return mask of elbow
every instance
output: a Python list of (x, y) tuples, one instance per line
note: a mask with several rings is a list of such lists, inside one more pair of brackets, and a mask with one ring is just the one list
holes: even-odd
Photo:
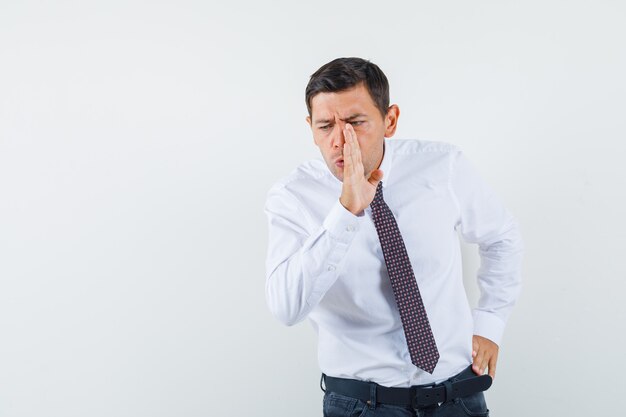
[(270, 312), (274, 318), (278, 320), (282, 324), (289, 327), (297, 324), (300, 320), (296, 315), (289, 311), (289, 309), (281, 305), (277, 304), (275, 300), (268, 298), (267, 302)]
[(286, 326), (292, 326), (298, 323), (304, 319), (305, 315), (302, 306), (306, 304), (300, 300), (292, 300), (288, 293), (286, 293), (271, 285), (269, 279), (266, 288), (266, 301), (271, 314), (276, 319), (282, 324)]
[(479, 245), (481, 253), (495, 257), (522, 257), (524, 252), (524, 244), (518, 224), (513, 218), (510, 218), (508, 224), (504, 227), (494, 236), (490, 240)]
[(283, 314), (274, 314), (275, 318), (282, 324), (288, 327), (290, 327), (300, 322), (296, 317), (291, 316)]

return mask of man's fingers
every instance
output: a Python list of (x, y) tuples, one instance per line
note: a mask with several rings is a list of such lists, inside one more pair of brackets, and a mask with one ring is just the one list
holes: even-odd
[(350, 137), (348, 133), (344, 127), (343, 135), (344, 133), (344, 150), (343, 154), (344, 162), (344, 173), (351, 172), (353, 167), (352, 152), (351, 142)]
[(383, 176), (383, 171), (379, 169), (376, 169), (372, 171), (368, 180), (371, 184), (377, 186), (379, 181), (382, 180)]
[(344, 128), (344, 136), (346, 141), (350, 144), (352, 163), (355, 168), (357, 167), (360, 162), (360, 150), (356, 139), (356, 135), (351, 125), (347, 123)]
[[(358, 173), (363, 174), (363, 170), (361, 160), (360, 151), (354, 130), (350, 124), (346, 124), (343, 132), (345, 140), (344, 149), (346, 149), (347, 144), (347, 153), (344, 151), (344, 180), (346, 175), (346, 174), (353, 175)], [(345, 168), (348, 168), (347, 172)]]
[(480, 372), (482, 376), (484, 374), (486, 369), (489, 362), (489, 359), (487, 355), (483, 355), (483, 359), (480, 365)]
[(489, 375), (493, 378), (495, 378), (496, 365), (499, 351), (498, 345), (489, 339), (474, 334), (472, 341), (472, 370), (478, 375), (483, 375), (488, 367)]
[(351, 153), (350, 145), (347, 141), (344, 144), (343, 150), (344, 170), (349, 169), (350, 169), (352, 164)]
[(486, 367), (489, 362), (489, 354), (484, 347), (479, 347), (474, 358), (473, 363), (473, 368), (474, 372), (478, 375), (483, 375)]
[(474, 372), (478, 375), (483, 375), (488, 366), (491, 374), (491, 367), (492, 363), (495, 363), (496, 357), (495, 353), (491, 351), (485, 347), (479, 346), (473, 361), (473, 368)]
[(476, 348), (476, 354), (473, 359), (473, 365), (472, 367), (474, 372), (478, 375), (482, 375), (481, 368), (483, 362), (484, 356), (484, 352), (479, 346), (477, 350)]
[(344, 181), (347, 176), (351, 176), (354, 170), (353, 151), (353, 147), (350, 138), (348, 134), (344, 128), (344, 145), (343, 149), (344, 169)]
[(354, 161), (355, 164), (362, 164), (361, 156), (360, 147), (357, 140), (356, 133), (352, 125), (347, 123), (345, 127), (347, 134), (350, 138), (350, 142), (353, 149)]
[(495, 380), (496, 367), (497, 359), (497, 355), (494, 355), (490, 358), (488, 367), (489, 369), (489, 374), (493, 380), (494, 378)]

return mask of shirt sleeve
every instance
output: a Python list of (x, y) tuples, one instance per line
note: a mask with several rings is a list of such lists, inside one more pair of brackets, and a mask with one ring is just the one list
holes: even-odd
[(319, 302), (327, 291), (337, 279), (347, 252), (357, 232), (364, 216), (356, 216), (343, 207), (339, 200), (334, 204), (321, 224), (315, 224), (312, 220), (303, 204), (283, 186), (275, 185), (268, 193), (265, 208), (269, 226), (268, 235), (268, 249), (266, 261), (266, 300), (271, 313), (284, 324), (289, 326), (301, 322)]
[(473, 311), (474, 327), (474, 334), (487, 338), (500, 345), (506, 322), (521, 290), (521, 268), (523, 252), (523, 243), (517, 222), (505, 208), (493, 191), (483, 180), (461, 151), (456, 150), (452, 155), (450, 185), (452, 194), (457, 203), (460, 214), (457, 227), (465, 241), (479, 245), (480, 265), (477, 276), (480, 293), (478, 305)]

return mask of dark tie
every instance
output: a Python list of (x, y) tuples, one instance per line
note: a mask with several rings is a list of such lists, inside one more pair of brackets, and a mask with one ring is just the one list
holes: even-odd
[(374, 199), (370, 205), (376, 229), (378, 234), (394, 295), (399, 311), (404, 330), (406, 340), (412, 363), (427, 372), (432, 374), (440, 356), (432, 332), (407, 252), (404, 243), (393, 214), (383, 199), (382, 180), (378, 185)]

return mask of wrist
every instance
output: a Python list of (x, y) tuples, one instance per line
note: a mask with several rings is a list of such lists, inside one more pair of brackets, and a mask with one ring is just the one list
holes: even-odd
[(358, 208), (344, 201), (345, 200), (342, 195), (339, 199), (339, 201), (345, 209), (352, 213), (353, 215), (358, 216), (362, 214), (363, 210), (363, 209)]

